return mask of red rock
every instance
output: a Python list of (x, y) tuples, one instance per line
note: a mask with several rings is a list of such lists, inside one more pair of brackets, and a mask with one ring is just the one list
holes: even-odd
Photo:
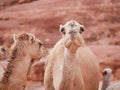
[[(90, 44), (99, 40), (106, 38), (107, 38), (109, 42), (109, 38), (115, 38), (120, 35), (117, 33), (120, 33), (119, 28), (120, 30), (119, 19), (119, 6), (120, 2), (116, 1), (107, 0), (107, 2), (106, 2), (103, 0), (92, 1), (92, 2), (89, 0), (83, 0), (69, 1), (69, 0), (64, 3), (64, 0), (54, 0), (50, 1), (46, 0), (39, 0), (33, 2), (19, 5), (15, 5), (7, 8), (0, 11), (0, 34), (2, 34), (1, 39), (3, 36), (5, 41), (6, 40), (12, 43), (12, 38), (11, 34), (15, 33), (24, 32), (29, 32), (34, 34), (44, 42), (48, 45), (46, 46), (52, 47), (61, 36), (59, 32), (59, 25), (62, 24), (71, 19), (74, 19), (84, 24), (86, 29), (85, 33), (83, 35), (86, 41)], [(9, 32), (9, 33), (6, 32), (10, 31)]]
[(35, 0), (3, 0), (1, 1), (0, 2), (0, 8), (4, 8), (3, 7), (12, 5), (17, 4), (28, 2), (33, 1)]

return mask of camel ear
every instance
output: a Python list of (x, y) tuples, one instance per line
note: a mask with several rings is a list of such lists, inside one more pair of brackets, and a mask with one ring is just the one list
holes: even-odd
[(65, 29), (63, 25), (60, 25), (60, 32), (63, 34), (65, 34)]
[(33, 34), (29, 34), (29, 42), (32, 43), (35, 41), (35, 36)]
[(17, 39), (17, 35), (15, 34), (13, 34), (13, 40), (16, 41)]
[(40, 46), (44, 45), (44, 43), (38, 39), (36, 39), (39, 43), (39, 47), (42, 47)]
[(85, 29), (83, 25), (80, 25), (80, 33), (84, 32)]

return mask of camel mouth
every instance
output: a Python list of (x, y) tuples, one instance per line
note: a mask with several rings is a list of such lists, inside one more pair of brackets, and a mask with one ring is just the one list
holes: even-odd
[(69, 38), (73, 40), (78, 37), (78, 33), (75, 31), (73, 30), (68, 33), (70, 37)]
[(78, 33), (74, 30), (72, 30), (68, 32), (70, 33), (68, 34), (73, 34)]
[(65, 45), (66, 47), (70, 47), (71, 45), (77, 47), (79, 47), (81, 43), (80, 41), (79, 32), (76, 31), (78, 30), (72, 29), (66, 34), (67, 38), (66, 36), (67, 39), (65, 41)]
[(65, 41), (65, 47), (68, 48), (72, 46), (73, 47), (80, 47), (81, 43), (78, 37), (74, 38), (70, 38)]

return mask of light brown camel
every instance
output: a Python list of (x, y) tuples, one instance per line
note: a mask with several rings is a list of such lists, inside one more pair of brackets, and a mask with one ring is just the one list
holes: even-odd
[(32, 60), (37, 60), (37, 59), (39, 60), (43, 55), (44, 57), (44, 49), (46, 52), (45, 48), (46, 49), (40, 40), (37, 39), (34, 35), (26, 33), (22, 34), (14, 35), (14, 42), (12, 46), (11, 47), (11, 54), (9, 58), (9, 62), (7, 66), (7, 68), (3, 76), (3, 77), (0, 82), (0, 90), (25, 90), (26, 82), (26, 81), (28, 70), (30, 66), (30, 64)]
[(3, 60), (6, 56), (7, 53), (3, 46), (0, 46), (0, 60)]
[(65, 26), (60, 25), (60, 32), (62, 33), (62, 37), (57, 43), (54, 47), (49, 53), (49, 54), (46, 59), (47, 59), (47, 63), (46, 64), (44, 80), (45, 90), (98, 90), (99, 82), (99, 74), (100, 74), (98, 62), (95, 55), (87, 48), (81, 35), (84, 30), (84, 29), (83, 25), (82, 25), (77, 22), (73, 20), (69, 21), (64, 25)]
[(111, 79), (112, 81), (112, 69), (108, 68), (105, 68), (102, 73), (103, 75), (103, 82), (102, 89), (100, 90), (106, 90), (106, 89), (110, 84)]

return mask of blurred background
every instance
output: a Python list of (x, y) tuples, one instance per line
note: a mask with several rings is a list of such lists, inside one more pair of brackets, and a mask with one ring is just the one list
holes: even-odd
[[(9, 53), (9, 48), (13, 42), (12, 35), (13, 34), (21, 33), (25, 32), (34, 34), (38, 38), (49, 48), (52, 48), (55, 44), (61, 37), (61, 35), (59, 31), (59, 26), (60, 24), (64, 24), (68, 21), (72, 19), (76, 20), (77, 21), (85, 26), (85, 32), (83, 33), (83, 37), (85, 41), (87, 46), (95, 53), (98, 58), (101, 69), (101, 72), (105, 67), (109, 67), (113, 70), (114, 80), (119, 80), (120, 78), (120, 0), (0, 0), (0, 46), (4, 48), (5, 48), (6, 52)], [(44, 66), (44, 63), (39, 62), (33, 70), (36, 70), (36, 74), (35, 72), (33, 76), (32, 75), (30, 80), (37, 81), (43, 80), (43, 76), (40, 74), (41, 72), (39, 68)], [(6, 57), (2, 55), (1, 53), (0, 58), (3, 62)], [(44, 72), (43, 67), (42, 70), (43, 74)], [(35, 90), (30, 88), (29, 88), (29, 90)], [(31, 83), (28, 85), (32, 85)]]

